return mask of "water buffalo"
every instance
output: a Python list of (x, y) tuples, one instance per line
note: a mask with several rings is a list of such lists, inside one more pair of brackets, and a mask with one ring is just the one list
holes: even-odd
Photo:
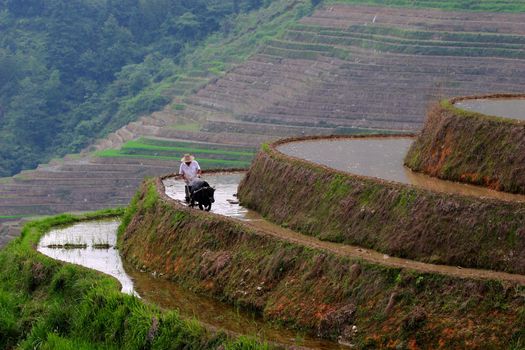
[(189, 206), (193, 208), (197, 202), (199, 209), (209, 211), (211, 208), (212, 203), (214, 203), (214, 195), (215, 189), (211, 187), (206, 181), (199, 179), (195, 179), (190, 184), (190, 202)]

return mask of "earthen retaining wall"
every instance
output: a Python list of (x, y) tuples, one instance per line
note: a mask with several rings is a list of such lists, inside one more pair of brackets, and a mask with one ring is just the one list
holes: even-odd
[(444, 179), (481, 185), (497, 190), (516, 193), (525, 193), (525, 121), (481, 114), (460, 109), (454, 106), (456, 102), (469, 99), (492, 98), (525, 98), (525, 95), (507, 94), (462, 97), (443, 101), (431, 107), (424, 127), (420, 135), (412, 145), (405, 159), (405, 164), (413, 170)]
[(302, 139), (288, 139), (263, 147), (240, 185), (238, 193), (241, 204), (257, 211), (274, 222), (300, 232), (326, 240), (351, 244), (369, 248), (394, 256), (416, 260), (447, 265), (480, 268), (525, 274), (525, 204), (435, 192), (412, 186), (343, 172), (283, 154), (275, 148), (281, 144)]

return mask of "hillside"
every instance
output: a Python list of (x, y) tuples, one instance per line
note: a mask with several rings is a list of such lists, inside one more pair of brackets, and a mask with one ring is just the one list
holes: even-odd
[(214, 0), (176, 1), (98, 0), (20, 1), (0, 0), (0, 138), (0, 176), (12, 175), (24, 169), (32, 168), (54, 156), (79, 151), (98, 137), (102, 137), (142, 115), (163, 108), (171, 99), (170, 89), (179, 77), (181, 62), (212, 34), (219, 33), (228, 37), (228, 31), (235, 27), (236, 18), (269, 6), (273, 1), (243, 0), (218, 1)]
[[(207, 39), (202, 46), (186, 57), (176, 77), (163, 83), (172, 101), (163, 110), (138, 119), (95, 143), (78, 156), (70, 157), (2, 181), (0, 185), (0, 221), (16, 220), (21, 216), (55, 213), (67, 210), (85, 210), (125, 204), (143, 176), (171, 172), (177, 167), (180, 154), (191, 150), (210, 167), (244, 167), (261, 142), (285, 136), (357, 132), (356, 128), (392, 129), (414, 131), (421, 129), (427, 103), (445, 96), (522, 91), (525, 81), (524, 72), (525, 13), (510, 13), (510, 10), (522, 11), (518, 2), (508, 2), (504, 13), (453, 12), (431, 9), (415, 9), (347, 4), (325, 4), (308, 17), (310, 1), (275, 1), (268, 7), (244, 16), (234, 23), (229, 37), (218, 34)], [(446, 7), (446, 2), (428, 2), (429, 7)], [(469, 10), (466, 1), (455, 4)], [(139, 142), (125, 143), (143, 137)]]

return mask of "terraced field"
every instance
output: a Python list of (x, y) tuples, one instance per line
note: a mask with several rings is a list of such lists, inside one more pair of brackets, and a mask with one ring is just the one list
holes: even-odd
[(180, 159), (182, 154), (189, 153), (196, 155), (201, 166), (209, 169), (222, 168), (248, 167), (255, 153), (256, 148), (228, 146), (213, 144), (184, 142), (144, 138), (138, 140), (126, 142), (119, 150), (111, 149), (102, 150), (96, 153), (97, 157), (110, 158), (133, 158), (146, 159), (167, 160), (176, 161)]
[(254, 151), (261, 143), (289, 136), (341, 134), (360, 132), (375, 132), (380, 129), (416, 131), (421, 128), (428, 103), (444, 97), (502, 92), (523, 92), (525, 82), (525, 7), (518, 1), (486, 1), (468, 6), (463, 2), (410, 1), (400, 0), (388, 3), (393, 6), (413, 6), (459, 9), (508, 11), (504, 13), (466, 12), (355, 5), (356, 2), (379, 5), (381, 1), (348, 1), (344, 4), (328, 4), (300, 20), (287, 19), (287, 29), (277, 36), (271, 35), (250, 58), (224, 72), (211, 59), (206, 67), (191, 68), (175, 80), (169, 93), (173, 95), (173, 102), (163, 110), (133, 122), (95, 143), (79, 156), (64, 159), (0, 182), (0, 222), (19, 220), (20, 216), (49, 214), (66, 211), (89, 210), (126, 204), (143, 176), (169, 173), (177, 169), (181, 153), (194, 152), (205, 168), (246, 167)]
[(318, 11), (289, 28), (279, 40), (270, 40), (257, 56), (219, 80), (186, 99), (190, 109), (195, 106), (219, 111), (239, 120), (269, 125), (276, 124), (329, 128), (360, 127), (417, 130), (421, 125), (427, 103), (440, 97), (500, 91), (522, 91), (525, 77), (517, 73), (525, 68), (525, 34), (524, 15), (504, 14), (477, 14), (339, 5), (334, 5)]

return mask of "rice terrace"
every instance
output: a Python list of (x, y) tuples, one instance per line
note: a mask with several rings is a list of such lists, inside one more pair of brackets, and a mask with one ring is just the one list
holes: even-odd
[(449, 1), (419, 0), (217, 0), (173, 1), (84, 0), (22, 1), (0, 0), (0, 177), (0, 313), (0, 349), (525, 349), (525, 44), (525, 3), (520, 0)]

